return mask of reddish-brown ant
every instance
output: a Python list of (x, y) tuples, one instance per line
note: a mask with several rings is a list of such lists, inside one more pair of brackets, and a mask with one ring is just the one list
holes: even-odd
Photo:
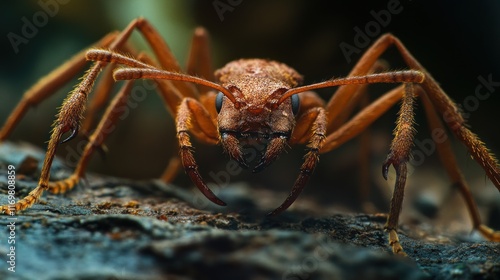
[[(419, 97), (423, 103), (432, 129), (444, 128), (438, 113), (445, 115), (446, 124), (484, 170), (492, 182), (500, 191), (500, 170), (496, 161), (483, 144), (467, 127), (456, 106), (428, 73), (397, 38), (389, 34), (382, 36), (369, 48), (346, 78), (332, 79), (311, 85), (301, 86), (302, 77), (293, 69), (279, 62), (260, 59), (241, 59), (229, 63), (212, 74), (206, 31), (200, 28), (195, 31), (187, 71), (183, 72), (165, 42), (147, 20), (140, 18), (135, 20), (119, 34), (111, 33), (98, 42), (96, 49), (80, 53), (29, 89), (0, 132), (0, 141), (7, 137), (28, 107), (38, 103), (74, 76), (85, 64), (85, 59), (96, 61), (78, 86), (70, 93), (60, 109), (49, 143), (38, 186), (12, 207), (2, 205), (2, 212), (9, 213), (26, 209), (35, 203), (46, 189), (57, 194), (72, 189), (83, 175), (92, 152), (101, 146), (122, 111), (116, 109), (124, 105), (131, 90), (132, 81), (127, 81), (108, 107), (96, 130), (92, 134), (75, 171), (68, 179), (49, 183), (50, 167), (58, 145), (71, 139), (78, 134), (88, 96), (99, 73), (109, 63), (124, 65), (128, 67), (106, 72), (103, 82), (99, 85), (82, 130), (87, 133), (93, 112), (107, 98), (112, 78), (119, 80), (154, 79), (158, 85), (158, 91), (175, 120), (180, 148), (180, 162), (193, 182), (208, 199), (219, 205), (226, 205), (208, 187), (198, 171), (198, 165), (193, 156), (190, 134), (205, 143), (222, 145), (226, 152), (243, 167), (248, 166), (242, 150), (242, 143), (252, 138), (265, 142), (266, 148), (254, 171), (259, 171), (274, 161), (288, 144), (307, 144), (308, 150), (291, 192), (284, 202), (269, 214), (274, 215), (286, 210), (296, 199), (306, 184), (318, 161), (319, 154), (333, 150), (363, 131), (397, 102), (401, 100), (401, 107), (388, 157), (382, 167), (383, 176), (387, 177), (389, 166), (396, 169), (396, 182), (386, 226), (393, 253), (404, 254), (397, 235), (398, 219), (402, 205), (409, 158), (414, 136), (413, 110), (415, 97)], [(482, 223), (466, 182), (458, 168), (448, 142), (437, 144), (437, 150), (451, 180), (457, 186), (465, 200), (475, 228), (490, 240), (500, 241), (500, 234)], [(364, 87), (371, 83), (403, 83), (367, 106), (352, 118), (348, 118), (360, 100)], [(377, 61), (389, 46), (395, 46), (411, 70), (373, 74)], [(137, 28), (152, 47), (160, 67), (143, 53), (136, 59), (117, 53), (121, 51), (133, 52), (124, 46), (132, 31)], [(310, 90), (340, 86), (331, 99), (326, 103)], [(167, 169), (162, 179), (169, 180), (179, 164), (174, 159)], [(70, 136), (63, 141), (63, 134), (71, 132)]]

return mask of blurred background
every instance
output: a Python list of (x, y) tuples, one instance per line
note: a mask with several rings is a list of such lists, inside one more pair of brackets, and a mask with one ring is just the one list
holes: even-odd
[[(355, 1), (247, 1), (243, 0), (187, 1), (96, 1), (70, 1), (42, 0), (38, 1), (12, 1), (4, 7), (0, 21), (1, 38), (0, 99), (0, 121), (4, 121), (24, 92), (41, 77), (109, 32), (122, 29), (134, 18), (142, 16), (152, 22), (168, 43), (179, 60), (184, 66), (193, 29), (197, 26), (206, 26), (211, 36), (214, 68), (219, 68), (231, 60), (248, 57), (257, 57), (278, 60), (291, 66), (305, 76), (305, 83), (318, 82), (334, 76), (346, 76), (367, 47), (359, 47), (360, 53), (353, 53), (348, 60), (340, 47), (342, 43), (356, 47), (354, 40), (357, 28), (365, 30), (366, 26), (376, 21), (374, 15), (390, 8), (398, 10), (379, 30), (373, 29), (370, 43), (387, 31), (396, 35), (457, 103), (461, 104), (475, 94), (479, 76), (500, 82), (500, 21), (498, 14), (500, 3), (493, 1), (469, 4), (452, 1), (375, 1), (359, 3)], [(151, 93), (119, 126), (106, 143), (110, 150), (105, 159), (95, 155), (89, 171), (139, 179), (155, 178), (160, 176), (171, 155), (175, 153), (175, 130), (172, 119), (164, 109), (158, 97)], [(336, 151), (323, 155), (305, 193), (322, 197), (325, 202), (356, 206), (359, 181), (358, 142), (355, 140)], [(72, 82), (41, 104), (30, 110), (9, 138), (10, 141), (27, 141), (44, 149), (49, 138), (50, 126), (63, 99), (76, 83), (78, 76)], [(304, 147), (295, 147), (266, 170), (258, 174), (244, 171), (230, 180), (251, 182), (253, 186), (288, 190), (293, 184), (304, 153)], [(371, 182), (373, 186), (382, 184), (384, 190), (372, 188), (372, 201), (386, 201), (388, 188), (386, 182), (381, 182), (380, 167), (387, 153), (398, 108), (395, 108), (374, 124), (372, 131)], [(491, 94), (487, 99), (476, 104), (468, 119), (469, 125), (494, 152), (500, 153), (500, 134), (495, 122), (499, 119), (500, 86), (494, 86)], [(208, 178), (208, 174), (225, 170), (227, 161), (221, 147), (208, 147), (195, 142), (197, 159), (202, 173)], [(478, 178), (481, 191), (484, 187), (495, 197), (499, 192), (493, 187), (485, 187), (488, 183), (482, 171), (477, 169), (465, 150), (457, 145), (457, 157), (465, 162), (463, 166), (471, 181)], [(59, 148), (59, 156), (71, 160), (81, 138)], [(406, 68), (396, 52), (390, 49), (384, 57), (393, 69)], [(426, 122), (421, 110), (417, 107), (418, 139), (427, 139)], [(444, 172), (438, 169), (427, 178), (437, 177), (445, 193), (448, 187)], [(435, 152), (418, 169), (436, 170)], [(136, 48), (149, 50), (137, 31), (131, 39)], [(26, 22), (37, 23), (36, 31), (28, 37), (23, 35)], [(372, 86), (372, 99), (387, 90), (388, 86)], [(179, 184), (192, 185), (182, 172), (175, 181)], [(13, 46), (12, 33), (24, 37), (23, 42)], [(325, 100), (330, 97), (333, 90), (320, 91)], [(40, 3), (50, 6), (50, 15)], [(384, 210), (388, 202), (377, 205)], [(421, 189), (434, 184), (427, 181)], [(426, 176), (414, 176), (421, 179)]]

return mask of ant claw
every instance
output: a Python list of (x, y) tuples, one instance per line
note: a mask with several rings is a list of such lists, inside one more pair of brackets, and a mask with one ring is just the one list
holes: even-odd
[(382, 168), (382, 174), (385, 180), (389, 179), (388, 178), (389, 167), (392, 165), (396, 170), (396, 173), (398, 173), (399, 168), (405, 164), (407, 160), (396, 157), (392, 151), (388, 156), (386, 160), (384, 162)]
[(390, 153), (387, 157), (382, 166), (382, 174), (384, 179), (387, 180), (388, 178), (389, 167), (395, 163), (393, 157), (392, 153)]
[(383, 163), (382, 170), (382, 174), (384, 179), (387, 180), (388, 178), (388, 174), (389, 168), (391, 164), (389, 163), (385, 163), (384, 165)]
[(77, 136), (78, 132), (78, 127), (74, 128), (73, 127), (71, 135), (65, 139), (60, 142), (60, 144), (62, 144), (69, 141), (73, 139)]
[(248, 169), (249, 167), (249, 166), (245, 159), (243, 158), (239, 158), (241, 159), (236, 159), (240, 167), (244, 169)]

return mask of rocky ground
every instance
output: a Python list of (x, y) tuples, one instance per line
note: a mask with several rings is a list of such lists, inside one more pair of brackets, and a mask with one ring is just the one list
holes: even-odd
[[(75, 190), (63, 195), (44, 194), (40, 202), (30, 209), (15, 216), (0, 218), (0, 253), (0, 279), (289, 279), (500, 279), (500, 244), (485, 241), (466, 232), (440, 232), (426, 223), (400, 225), (400, 241), (408, 254), (407, 258), (392, 255), (387, 245), (387, 236), (383, 229), (385, 219), (379, 215), (353, 214), (318, 207), (316, 203), (303, 196), (292, 209), (277, 217), (268, 218), (265, 214), (279, 204), (286, 194), (254, 189), (244, 183), (236, 184), (222, 190), (218, 195), (230, 205), (225, 208), (212, 206), (197, 191), (156, 181), (135, 181), (89, 174), (85, 183), (80, 184)], [(13, 164), (18, 172), (16, 180), (16, 197), (22, 197), (36, 186), (38, 170), (31, 174), (21, 175), (20, 165), (29, 156), (39, 161), (44, 152), (25, 145), (5, 143), (0, 146), (0, 204), (7, 204), (7, 165)], [(9, 271), (9, 237), (12, 231), (8, 226), (15, 220), (15, 272)], [(52, 178), (63, 178), (71, 173), (61, 162), (55, 161)]]

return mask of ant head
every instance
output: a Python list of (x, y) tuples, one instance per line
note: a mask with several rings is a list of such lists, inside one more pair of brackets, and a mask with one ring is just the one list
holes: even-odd
[(278, 105), (278, 103), (283, 94), (290, 89), (295, 87), (302, 81), (302, 77), (293, 69), (281, 63), (259, 59), (244, 59), (231, 62), (216, 72), (215, 75), (221, 85), (229, 91), (230, 95), (234, 97), (235, 102), (228, 102), (230, 100), (224, 92), (218, 92), (215, 103), (218, 114), (218, 126), (222, 145), (228, 154), (239, 162), (243, 167), (247, 167), (247, 160), (254, 160), (241, 155), (252, 155), (256, 153), (243, 153), (243, 149), (257, 148), (259, 154), (268, 155), (261, 159), (253, 171), (257, 171), (262, 169), (275, 159), (267, 152), (268, 146), (273, 155), (283, 150), (290, 137), (295, 124), (295, 119), (299, 106), (299, 99), (297, 94)]
[[(295, 124), (294, 116), (298, 111), (299, 104), (298, 95), (278, 104), (284, 93), (302, 83), (302, 77), (293, 69), (282, 63), (261, 59), (240, 59), (229, 63), (214, 73), (219, 83), (230, 93), (219, 92), (216, 99), (216, 108), (219, 114), (218, 121), (221, 130), (226, 130), (255, 133), (265, 135), (279, 131), (289, 133)], [(232, 96), (235, 101), (231, 102), (225, 102), (229, 99), (228, 95)]]
[[(215, 72), (215, 77), (222, 86), (227, 89), (234, 98), (236, 102), (232, 100), (235, 108), (246, 111), (250, 114), (261, 114), (278, 108), (279, 102), (282, 95), (290, 89), (294, 88), (302, 83), (302, 76), (293, 69), (282, 63), (274, 61), (261, 59), (242, 59), (230, 62), (220, 69)], [(223, 110), (223, 97), (220, 93), (216, 103), (218, 111)], [(293, 97), (293, 111), (298, 108), (298, 96)], [(221, 91), (222, 94), (229, 98), (225, 92)]]

